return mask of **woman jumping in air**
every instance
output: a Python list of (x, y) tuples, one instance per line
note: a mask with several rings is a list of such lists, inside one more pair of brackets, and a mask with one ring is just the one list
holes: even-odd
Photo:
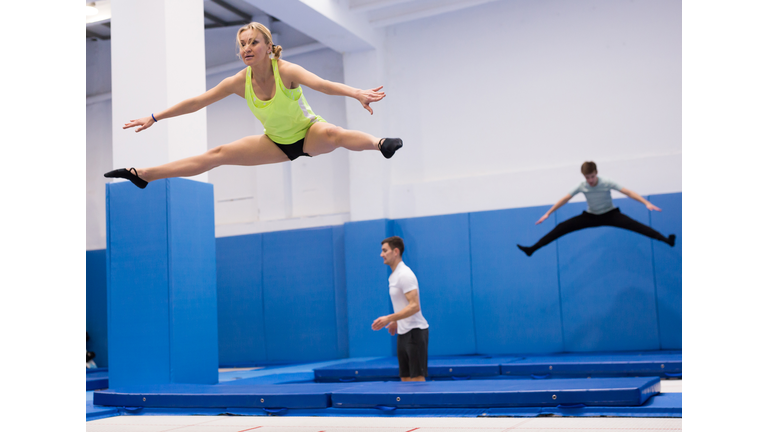
[(271, 32), (261, 24), (253, 22), (238, 29), (236, 40), (239, 47), (239, 56), (247, 67), (201, 95), (181, 102), (167, 109), (143, 118), (132, 120), (124, 125), (123, 129), (137, 127), (136, 132), (144, 130), (161, 120), (194, 112), (232, 94), (243, 97), (251, 110), (264, 126), (264, 134), (245, 137), (228, 144), (219, 146), (201, 154), (154, 167), (144, 168), (117, 169), (103, 175), (107, 177), (127, 179), (140, 188), (145, 188), (148, 182), (165, 178), (194, 176), (222, 165), (234, 165), (251, 166), (291, 161), (301, 156), (313, 156), (328, 153), (340, 147), (355, 151), (378, 150), (388, 159), (404, 144), (397, 138), (377, 138), (367, 133), (344, 129), (328, 123), (321, 117), (314, 114), (303, 95), (301, 84), (328, 95), (348, 96), (358, 100), (366, 110), (373, 114), (369, 104), (385, 97), (381, 86), (367, 91), (323, 79), (299, 66), (280, 59), (282, 48), (272, 43)]

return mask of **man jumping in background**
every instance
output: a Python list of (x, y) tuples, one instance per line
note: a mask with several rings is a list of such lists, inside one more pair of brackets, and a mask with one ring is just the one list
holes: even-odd
[(552, 213), (565, 204), (574, 196), (579, 193), (584, 193), (589, 208), (581, 214), (561, 223), (532, 246), (527, 247), (517, 244), (518, 248), (530, 256), (537, 250), (564, 235), (580, 229), (603, 226), (610, 226), (627, 229), (668, 244), (674, 246), (676, 238), (675, 234), (665, 237), (655, 230), (622, 214), (619, 209), (613, 205), (610, 190), (614, 189), (642, 203), (651, 211), (661, 211), (661, 209), (652, 204), (637, 193), (622, 187), (612, 181), (598, 177), (596, 164), (592, 162), (583, 162), (581, 169), (586, 181), (582, 183), (569, 194), (562, 198), (545, 213), (535, 224), (540, 224), (549, 217)]
[(400, 237), (394, 236), (382, 241), (382, 251), (380, 255), (384, 260), (384, 264), (389, 265), (393, 271), (389, 278), (389, 292), (395, 313), (377, 318), (372, 325), (372, 329), (376, 331), (386, 327), (391, 335), (398, 334), (397, 345), (397, 352), (401, 381), (424, 381), (427, 374), (427, 368), (429, 325), (421, 313), (419, 297), (418, 282), (412, 270), (403, 263), (402, 256), (404, 249), (404, 243)]

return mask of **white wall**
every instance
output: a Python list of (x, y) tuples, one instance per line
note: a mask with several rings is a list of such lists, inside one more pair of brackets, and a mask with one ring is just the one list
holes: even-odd
[(682, 136), (681, 3), (664, 0), (635, 2), (611, 0), (568, 1), (560, 0), (522, 0), (494, 2), (465, 10), (389, 27), (386, 40), (389, 103), (399, 108), (389, 113), (388, 124), (404, 139), (405, 147), (392, 161), (390, 204), (388, 217), (395, 218), (551, 204), (583, 180), (578, 169), (585, 159), (597, 162), (599, 173), (643, 194), (682, 191)]
[[(330, 122), (343, 127), (350, 125), (372, 133), (403, 138), (406, 146), (388, 161), (377, 154), (354, 153), (341, 149), (327, 155), (263, 167), (219, 167), (209, 173), (216, 200), (216, 236), (223, 236), (337, 224), (352, 220), (410, 217), (552, 204), (583, 180), (578, 168), (585, 159), (597, 162), (600, 174), (642, 194), (682, 192), (682, 46), (681, 3), (662, 0), (519, 0), (495, 2), (386, 28), (384, 52), (339, 54), (328, 49), (287, 58), (326, 79), (342, 82), (348, 77), (358, 86), (384, 84), (387, 97), (373, 106), (375, 116), (369, 116), (356, 102), (303, 89), (313, 110)], [(88, 109), (88, 248), (104, 248), (103, 172), (112, 167), (98, 165), (111, 158), (111, 137), (99, 136), (109, 105)], [(264, 130), (239, 97), (232, 96), (207, 108), (208, 149)], [(207, 66), (233, 61), (232, 36), (219, 29), (205, 32), (208, 53)], [(208, 89), (235, 71), (206, 77)], [(220, 44), (226, 55), (211, 48)], [(374, 78), (372, 68), (383, 72)]]

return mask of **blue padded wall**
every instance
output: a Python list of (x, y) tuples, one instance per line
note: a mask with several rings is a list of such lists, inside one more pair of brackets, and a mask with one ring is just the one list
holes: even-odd
[(344, 243), (344, 226), (335, 226), (332, 227), (334, 262), (334, 279), (337, 340), (338, 357), (345, 358), (349, 356), (348, 323), (346, 284), (346, 274)]
[(336, 316), (335, 254), (333, 250), (334, 240), (332, 227), (263, 233), (263, 286), (266, 351), (268, 360), (290, 362), (313, 361), (340, 358)]
[(139, 384), (156, 384), (178, 382), (209, 384), (218, 382), (218, 351), (216, 329), (216, 280), (212, 185), (184, 179), (168, 179), (154, 182), (142, 190), (128, 182), (110, 183), (106, 188), (107, 230), (108, 329), (111, 387)]
[[(536, 252), (557, 248), (558, 255), (563, 327), (564, 351), (655, 350), (660, 348), (657, 323), (651, 244), (651, 239), (636, 233), (614, 227), (597, 227), (570, 233)], [(614, 199), (614, 204), (626, 215), (644, 224), (649, 224), (649, 211), (641, 204), (627, 198)], [(566, 204), (555, 213), (558, 223), (579, 214), (587, 208), (585, 202)]]
[(659, 242), (652, 242), (657, 307), (661, 349), (682, 349), (682, 202), (682, 194), (678, 193), (649, 196), (649, 200), (660, 208), (662, 212), (651, 212), (651, 226), (665, 236), (675, 233), (677, 237), (675, 246), (671, 248), (667, 245)]
[(349, 352), (349, 357), (392, 356), (391, 339), (396, 339), (390, 336), (386, 330), (372, 331), (370, 326), (377, 317), (393, 313), (388, 288), (388, 278), (391, 271), (384, 263), (380, 256), (382, 240), (392, 235), (390, 225), (386, 219), (344, 223), (344, 250), (346, 273)]
[(247, 235), (217, 238), (216, 243), (217, 267), (217, 289), (219, 352), (219, 361), (221, 366), (232, 366), (252, 364), (266, 360), (265, 328), (262, 292), (262, 234)]
[(470, 256), (469, 217), (467, 213), (448, 215), (394, 220), (393, 234), (403, 238), (405, 249), (402, 260), (413, 270), (418, 280), (420, 301), (423, 314), (430, 326), (429, 343), (429, 355), (454, 355), (473, 354), (477, 352), (474, 319)]
[(106, 249), (86, 251), (86, 327), (90, 340), (87, 344), (87, 349), (95, 353), (94, 362), (100, 367), (108, 367), (107, 326), (107, 285), (106, 262)]
[(477, 333), (477, 352), (484, 354), (539, 353), (563, 351), (563, 342), (560, 309), (557, 258), (556, 247), (543, 248), (528, 258), (515, 244), (530, 246), (555, 226), (553, 216), (538, 226), (534, 223), (548, 210), (548, 206), (470, 213), (471, 250), (474, 317)]

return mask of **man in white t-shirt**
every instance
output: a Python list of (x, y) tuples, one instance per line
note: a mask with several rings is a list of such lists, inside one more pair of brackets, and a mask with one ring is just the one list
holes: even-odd
[(402, 381), (424, 381), (427, 374), (427, 367), (429, 326), (420, 309), (418, 282), (414, 273), (402, 260), (402, 254), (404, 250), (404, 243), (400, 237), (394, 236), (383, 240), (381, 256), (385, 264), (391, 266), (392, 272), (389, 278), (389, 288), (394, 314), (379, 317), (372, 324), (372, 330), (379, 330), (386, 327), (391, 335), (398, 334), (397, 345), (397, 351), (399, 366), (399, 374)]
[(612, 181), (598, 176), (596, 163), (588, 161), (582, 164), (581, 171), (585, 178), (575, 189), (552, 206), (535, 224), (540, 224), (559, 208), (565, 204), (574, 196), (579, 193), (583, 193), (587, 201), (588, 209), (581, 214), (564, 221), (559, 224), (535, 244), (529, 247), (516, 245), (530, 257), (535, 251), (562, 236), (574, 231), (592, 227), (609, 226), (626, 229), (665, 243), (671, 246), (675, 245), (676, 235), (672, 234), (667, 237), (650, 227), (632, 219), (621, 213), (619, 209), (613, 205), (610, 190), (616, 190), (641, 203), (650, 211), (660, 211), (662, 210), (635, 192), (623, 187)]

